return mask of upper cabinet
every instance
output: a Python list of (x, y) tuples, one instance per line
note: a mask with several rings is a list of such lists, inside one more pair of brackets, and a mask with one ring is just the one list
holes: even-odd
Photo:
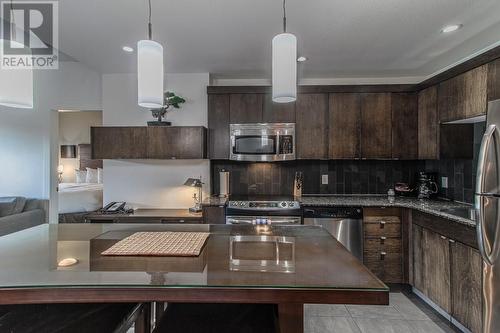
[(328, 159), (328, 94), (324, 93), (319, 94), (299, 94), (296, 103), (296, 155), (298, 159)]
[(245, 93), (243, 94), (230, 94), (230, 117), (229, 119), (231, 124), (256, 123), (262, 122), (263, 116), (263, 94)]
[(392, 158), (392, 134), (391, 97), (391, 93), (363, 93), (361, 96), (361, 156), (365, 159), (388, 159)]
[(488, 70), (488, 65), (483, 65), (445, 81), (439, 84), (438, 89), (438, 109), (441, 123), (446, 122), (474, 117), (486, 114), (487, 104)]
[(352, 93), (335, 93), (329, 95), (329, 158), (332, 159), (359, 159), (361, 156), (360, 144), (361, 134), (361, 99), (360, 94)]
[(392, 157), (395, 159), (418, 159), (418, 109), (417, 104), (418, 98), (416, 94), (410, 93), (394, 93), (391, 95), (392, 113)]
[(198, 126), (196, 127), (184, 127), (173, 126), (169, 127), (91, 127), (92, 159), (202, 159), (206, 158), (206, 128)]
[(487, 91), (487, 100), (490, 101), (500, 99), (500, 58), (488, 64), (488, 70)]
[(418, 159), (439, 159), (439, 120), (437, 106), (437, 86), (432, 86), (419, 92), (418, 97)]
[(213, 94), (208, 96), (208, 129), (209, 151), (209, 155), (210, 159), (229, 159), (229, 130), (230, 108), (230, 96), (227, 94)]
[(296, 106), (295, 102), (289, 103), (277, 103), (273, 102), (271, 94), (265, 94), (264, 98), (263, 117), (262, 122), (267, 123), (295, 123), (295, 119)]

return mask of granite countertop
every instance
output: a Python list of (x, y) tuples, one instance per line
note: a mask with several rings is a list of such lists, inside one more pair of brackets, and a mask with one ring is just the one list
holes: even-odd
[(361, 195), (357, 196), (303, 196), (300, 201), (303, 206), (360, 206), (365, 207), (376, 206), (395, 207), (410, 208), (444, 218), (446, 218), (471, 227), (476, 227), (476, 222), (470, 219), (440, 211), (440, 210), (455, 208), (472, 208), (471, 205), (451, 201), (439, 200), (420, 200), (416, 198), (402, 197), (396, 197), (394, 202), (390, 202), (387, 196), (367, 195)]

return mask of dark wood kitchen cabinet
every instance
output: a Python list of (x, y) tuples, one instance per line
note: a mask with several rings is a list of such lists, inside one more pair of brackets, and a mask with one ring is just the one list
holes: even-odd
[(203, 206), (202, 210), (203, 212), (203, 223), (208, 224), (224, 224), (226, 223), (225, 216), (225, 206)]
[(208, 137), (209, 147), (208, 147), (210, 159), (228, 159), (230, 146), (229, 141), (230, 102), (230, 98), (229, 94), (213, 94), (208, 96)]
[(206, 158), (206, 128), (201, 126), (193, 127), (185, 127), (172, 126), (168, 127), (91, 127), (92, 159), (201, 159)]
[(329, 155), (329, 159), (359, 159), (361, 156), (360, 148), (361, 128), (361, 98), (360, 94), (354, 93), (335, 93), (329, 95)]
[(469, 71), (464, 74), (464, 106), (466, 118), (470, 118), (487, 114), (486, 113), (487, 107), (487, 85), (488, 67), (487, 65), (483, 65)]
[(92, 159), (135, 159), (146, 158), (147, 142), (147, 127), (91, 127), (91, 133)]
[(452, 316), (462, 324), (473, 332), (482, 332), (482, 259), (480, 254), (477, 250), (453, 240), (451, 240), (451, 276)]
[(298, 159), (328, 159), (328, 93), (320, 94), (299, 94), (296, 103), (296, 155)]
[(263, 94), (246, 93), (242, 94), (230, 94), (230, 124), (256, 123), (262, 122), (263, 116)]
[(418, 108), (417, 104), (418, 100), (418, 95), (411, 93), (394, 93), (391, 95), (392, 133), (392, 155), (393, 159), (402, 159), (413, 160), (418, 158)]
[(147, 159), (202, 159), (206, 158), (206, 128), (199, 126), (190, 127), (186, 126), (174, 126), (170, 127), (147, 127)]
[(391, 109), (391, 93), (363, 93), (361, 96), (361, 155), (363, 159), (391, 159), (392, 155), (392, 130), (391, 126), (392, 122)]
[(411, 257), (413, 270), (413, 276), (412, 285), (462, 324), (473, 332), (481, 332), (482, 324), (482, 259), (477, 249), (472, 246), (477, 246), (475, 239), (475, 228), (468, 227), (454, 222), (427, 214), (417, 212), (413, 212), (412, 223)]
[(442, 82), (438, 86), (438, 111), (441, 123), (466, 118), (464, 105), (465, 85), (465, 75), (462, 74)]
[(272, 95), (268, 94), (264, 94), (264, 98), (263, 117), (262, 122), (267, 123), (295, 123), (295, 102), (287, 103), (276, 103), (272, 101)]
[(432, 86), (419, 92), (418, 97), (418, 159), (439, 159), (439, 119), (437, 107), (437, 86)]
[(487, 101), (491, 101), (493, 100), (500, 99), (500, 58), (494, 61), (493, 61), (488, 64), (488, 69), (487, 90)]

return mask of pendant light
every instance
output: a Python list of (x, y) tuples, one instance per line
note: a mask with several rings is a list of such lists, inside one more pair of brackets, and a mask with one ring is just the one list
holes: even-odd
[[(0, 105), (16, 108), (33, 108), (33, 68), (23, 68), (21, 69), (0, 69)], [(15, 25), (11, 2), (11, 17), (9, 22), (11, 31), (9, 40), (0, 39), (2, 50), (7, 46), (7, 43), (20, 49), (27, 48), (26, 46), (16, 40), (16, 36), (23, 36), (24, 32)]]
[(139, 40), (137, 44), (138, 74), (138, 105), (142, 107), (151, 108), (159, 108), (163, 106), (163, 97), (164, 93), (163, 89), (164, 79), (163, 52), (163, 48), (161, 44), (152, 40), (151, 7), (151, 0), (148, 0), (149, 6), (148, 35), (148, 40)]
[(297, 40), (295, 35), (286, 32), (286, 5), (285, 0), (283, 0), (283, 33), (276, 35), (272, 41), (272, 98), (274, 102), (281, 103), (286, 103), (295, 101), (297, 97)]

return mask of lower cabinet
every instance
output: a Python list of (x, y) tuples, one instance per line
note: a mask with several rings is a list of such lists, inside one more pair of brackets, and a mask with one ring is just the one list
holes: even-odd
[(402, 236), (400, 209), (384, 208), (365, 208), (363, 225), (364, 227), (364, 247), (363, 260), (365, 265), (378, 277), (383, 281), (387, 283), (403, 283)]
[(477, 250), (424, 227), (413, 223), (412, 231), (413, 286), (448, 313), (464, 326), (474, 332), (481, 332), (482, 324), (482, 260)]
[(208, 224), (224, 224), (226, 223), (225, 218), (225, 207), (223, 206), (203, 206), (203, 223)]

